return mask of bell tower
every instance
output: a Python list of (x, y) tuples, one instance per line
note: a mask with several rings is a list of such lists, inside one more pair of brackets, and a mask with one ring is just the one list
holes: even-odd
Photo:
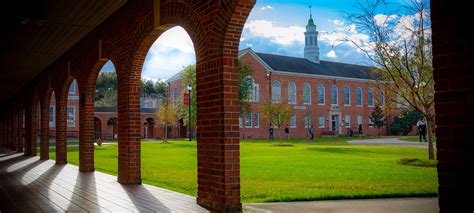
[(304, 33), (305, 37), (305, 41), (304, 56), (307, 59), (315, 63), (319, 63), (319, 53), (318, 40), (317, 35), (318, 37), (318, 31), (316, 31), (316, 26), (314, 23), (313, 18), (312, 20), (311, 6), (309, 6), (310, 12), (310, 17), (306, 26), (306, 32)]

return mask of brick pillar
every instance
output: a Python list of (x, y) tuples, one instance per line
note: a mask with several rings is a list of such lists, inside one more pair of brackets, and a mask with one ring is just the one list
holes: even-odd
[(79, 118), (80, 125), (79, 126), (79, 170), (82, 172), (94, 172), (94, 131), (95, 133), (94, 124), (94, 105), (93, 100), (95, 89), (95, 83), (92, 89), (88, 89), (92, 91), (87, 91), (89, 95), (80, 95)]
[(439, 197), (440, 212), (474, 212), (473, 192), (474, 188), (474, 177), (473, 173), (474, 163), (474, 110), (474, 71), (474, 60), (472, 60), (474, 53), (474, 34), (470, 28), (471, 20), (471, 8), (467, 2), (453, 2), (438, 0), (431, 0), (431, 14), (433, 38), (433, 60), (435, 87), (435, 98), (437, 150), (438, 165)]
[(33, 105), (32, 107), (31, 105), (25, 108), (25, 156), (36, 156), (36, 126), (37, 120), (36, 122), (37, 116), (37, 108)]
[(41, 110), (41, 132), (40, 159), (43, 160), (48, 160), (49, 158), (49, 121), (50, 117), (49, 104), (49, 98), (46, 102), (48, 103), (42, 103)]
[(8, 107), (7, 110), (7, 119), (6, 117), (7, 123), (7, 139), (8, 147), (11, 149), (13, 149), (12, 135), (11, 114), (11, 107)]
[(18, 105), (16, 104), (14, 104), (12, 116), (12, 123), (13, 131), (12, 129), (13, 139), (13, 150), (17, 150), (18, 138), (18, 127), (17, 123), (18, 109)]
[(64, 98), (64, 96), (57, 95), (56, 98), (56, 164), (60, 165), (68, 163), (67, 162), (67, 94)]
[(118, 141), (119, 151), (118, 180), (120, 183), (127, 184), (132, 184), (141, 183), (141, 173), (140, 142), (141, 125), (140, 118), (140, 78), (127, 77), (121, 76), (118, 82)]
[(18, 142), (17, 140), (17, 151), (18, 153), (23, 152), (24, 142), (24, 130), (23, 123), (24, 109), (22, 105), (20, 104), (19, 106), (17, 120)]

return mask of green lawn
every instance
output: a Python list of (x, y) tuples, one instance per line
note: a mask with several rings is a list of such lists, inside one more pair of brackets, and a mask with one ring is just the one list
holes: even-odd
[[(307, 200), (359, 198), (396, 197), (415, 196), (437, 196), (437, 175), (436, 168), (401, 165), (396, 162), (402, 158), (411, 158), (426, 159), (426, 149), (414, 147), (364, 146), (348, 145), (345, 138), (317, 138), (315, 143), (304, 143), (305, 139), (293, 139), (291, 143), (295, 146), (274, 146), (267, 141), (241, 141), (241, 190), (242, 202), (261, 202)], [(149, 184), (196, 196), (197, 184), (197, 171), (196, 143), (185, 141), (173, 141), (167, 144), (152, 142), (142, 142), (142, 182)], [(95, 147), (95, 164), (96, 170), (116, 175), (118, 154), (117, 144)], [(68, 148), (68, 162), (78, 165), (78, 147)], [(54, 159), (55, 153), (51, 152), (50, 157)]]

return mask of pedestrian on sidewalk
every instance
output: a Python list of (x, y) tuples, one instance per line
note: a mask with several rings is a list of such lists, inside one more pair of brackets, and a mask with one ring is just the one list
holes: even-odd
[(285, 130), (284, 129), (286, 136), (287, 141), (289, 138), (289, 130), (288, 125), (286, 125)]
[(419, 141), (422, 142), (422, 137), (425, 143), (426, 141), (427, 143), (426, 136), (426, 121), (425, 123), (424, 118), (420, 118), (416, 125), (417, 127), (417, 128), (419, 135)]
[(314, 129), (312, 124), (309, 130), (310, 138), (312, 142), (314, 139)]
[(273, 128), (271, 124), (269, 127), (269, 139), (274, 139)]
[(361, 122), (358, 127), (358, 132), (360, 140), (361, 139), (363, 131), (362, 124)]

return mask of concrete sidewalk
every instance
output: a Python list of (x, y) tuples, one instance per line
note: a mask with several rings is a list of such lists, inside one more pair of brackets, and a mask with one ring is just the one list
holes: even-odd
[(411, 142), (407, 141), (399, 140), (399, 138), (377, 138), (375, 139), (355, 140), (348, 141), (349, 144), (360, 145), (379, 145), (398, 146), (408, 146), (419, 147), (423, 147), (427, 148), (429, 143), (425, 142), (422, 143), (418, 142)]
[(298, 213), (311, 212), (334, 213), (338, 212), (345, 213), (365, 213), (369, 212), (374, 213), (432, 213), (439, 212), (438, 202), (438, 198), (393, 198), (389, 199), (371, 199), (349, 200), (321, 201), (291, 202), (262, 203), (248, 204), (244, 204), (244, 212), (254, 212), (258, 213), (263, 212), (286, 212), (284, 213), (293, 212)]

